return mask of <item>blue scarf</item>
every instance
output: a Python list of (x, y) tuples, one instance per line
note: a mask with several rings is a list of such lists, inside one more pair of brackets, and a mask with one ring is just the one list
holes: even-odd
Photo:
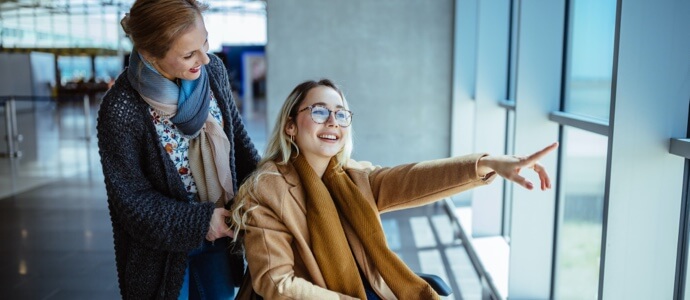
[(164, 77), (152, 66), (141, 57), (135, 49), (130, 56), (129, 67), (127, 73), (128, 78), (132, 85), (141, 95), (158, 102), (165, 104), (177, 104), (177, 113), (170, 119), (183, 134), (190, 136), (196, 136), (199, 131), (202, 127), (209, 113), (210, 99), (210, 86), (206, 66), (202, 66), (200, 78), (193, 80), (181, 80), (181, 86), (179, 87), (172, 81)]

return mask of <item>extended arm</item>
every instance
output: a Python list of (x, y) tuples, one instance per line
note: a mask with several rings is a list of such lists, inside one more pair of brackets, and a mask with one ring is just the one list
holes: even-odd
[(551, 184), (550, 179), (546, 170), (538, 161), (544, 156), (558, 147), (558, 143), (556, 142), (528, 156), (501, 155), (495, 156), (485, 156), (480, 159), (477, 165), (477, 169), (480, 176), (494, 172), (500, 176), (517, 183), (530, 190), (533, 189), (533, 183), (518, 174), (522, 168), (530, 168), (537, 172), (539, 177), (541, 190), (551, 189)]

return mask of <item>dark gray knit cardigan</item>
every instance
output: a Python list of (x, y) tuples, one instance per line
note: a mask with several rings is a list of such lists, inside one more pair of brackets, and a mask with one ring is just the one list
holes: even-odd
[[(214, 207), (213, 203), (190, 202), (180, 176), (160, 142), (147, 104), (133, 88), (127, 78), (125, 70), (104, 97), (98, 115), (97, 131), (99, 152), (103, 169), (113, 230), (119, 286), (123, 299), (177, 299), (182, 285), (188, 252), (201, 246), (207, 232)], [(256, 167), (259, 157), (245, 129), (232, 96), (226, 69), (218, 57), (210, 54), (210, 62), (207, 66), (211, 88), (221, 110), (224, 121), (224, 131), (231, 145), (229, 158), (235, 192), (240, 184)]]

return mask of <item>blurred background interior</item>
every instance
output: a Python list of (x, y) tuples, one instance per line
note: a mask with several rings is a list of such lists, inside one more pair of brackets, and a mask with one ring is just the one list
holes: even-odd
[[(546, 191), (527, 191), (503, 180), (425, 207), (382, 215), (390, 247), (416, 271), (439, 275), (454, 289), (453, 299), (690, 299), (690, 280), (687, 276), (690, 216), (688, 197), (690, 145), (688, 138), (690, 95), (690, 2), (674, 0), (624, 2), (620, 0), (382, 0), (318, 1), (206, 0), (210, 7), (205, 17), (211, 51), (224, 59), (241, 113), (256, 147), (261, 151), (283, 100), (295, 85), (307, 79), (329, 78), (340, 84), (355, 114), (353, 125), (356, 146), (353, 158), (385, 166), (470, 153), (527, 154), (558, 140), (562, 146), (542, 162), (551, 173), (554, 189)], [(0, 0), (0, 295), (7, 299), (119, 299), (112, 238), (95, 130), (100, 99), (125, 66), (132, 46), (118, 24), (133, 0)], [(531, 172), (523, 172), (531, 181), (538, 181)]]

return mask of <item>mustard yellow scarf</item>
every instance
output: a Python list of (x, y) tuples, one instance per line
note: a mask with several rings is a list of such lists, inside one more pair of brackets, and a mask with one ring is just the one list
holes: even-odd
[(328, 289), (351, 296), (366, 299), (364, 288), (356, 262), (352, 253), (340, 220), (340, 216), (353, 227), (371, 261), (398, 299), (440, 299), (437, 293), (422, 279), (412, 272), (402, 260), (388, 247), (382, 227), (378, 219), (378, 212), (373, 209), (356, 185), (337, 163), (336, 159), (332, 158), (321, 181), (303, 156), (299, 155), (291, 161), (300, 177), (306, 193), (307, 219), (312, 249)]

